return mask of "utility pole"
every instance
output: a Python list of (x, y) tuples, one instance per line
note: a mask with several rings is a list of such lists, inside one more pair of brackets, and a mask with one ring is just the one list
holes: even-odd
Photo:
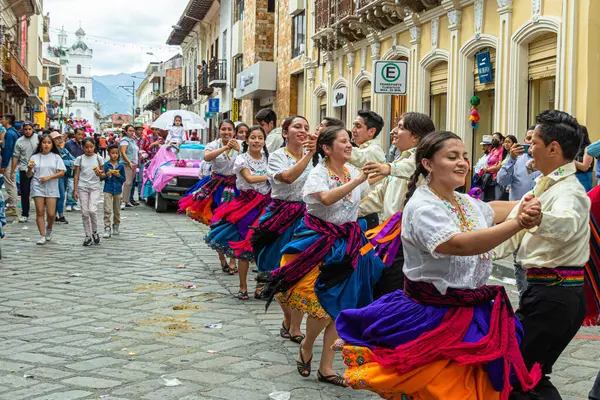
[(132, 97), (132, 118), (131, 122), (133, 123), (135, 116), (135, 81), (133, 81), (131, 86), (118, 86), (118, 88), (121, 88), (127, 91)]

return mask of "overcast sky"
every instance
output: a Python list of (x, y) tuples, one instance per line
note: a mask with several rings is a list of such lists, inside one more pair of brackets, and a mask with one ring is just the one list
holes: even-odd
[[(67, 43), (71, 45), (76, 39), (73, 33), (81, 26), (89, 37), (85, 42), (94, 51), (92, 75), (102, 75), (143, 71), (149, 62), (158, 60), (154, 57), (145, 53), (152, 52), (164, 61), (181, 51), (177, 46), (171, 47), (166, 45), (166, 41), (172, 29), (171, 25), (176, 25), (189, 0), (44, 0), (44, 14), (50, 12), (51, 44), (58, 45), (57, 30), (63, 27), (70, 33)], [(150, 46), (162, 46), (162, 48), (149, 49)]]

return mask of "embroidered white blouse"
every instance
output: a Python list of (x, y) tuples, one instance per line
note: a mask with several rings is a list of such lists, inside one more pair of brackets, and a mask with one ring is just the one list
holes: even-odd
[[(222, 175), (234, 175), (233, 169), (236, 157), (240, 154), (235, 150), (231, 149), (221, 154), (211, 162), (212, 166), (212, 172)], [(205, 152), (209, 152), (217, 150), (223, 146), (221, 138), (209, 143), (205, 147)], [(243, 142), (238, 140), (241, 149), (242, 143)]]
[(264, 176), (267, 172), (267, 157), (263, 154), (261, 159), (259, 160), (254, 159), (249, 153), (243, 153), (236, 157), (233, 170), (237, 178), (236, 181), (236, 185), (239, 190), (254, 190), (264, 195), (268, 193), (271, 189), (268, 180), (258, 183), (251, 184), (246, 181), (241, 174), (242, 169), (248, 169), (251, 175), (256, 176)]
[[(331, 223), (338, 225), (358, 220), (358, 209), (361, 198), (367, 195), (370, 189), (368, 181), (364, 182), (342, 199), (335, 203), (329, 206), (323, 205), (316, 194), (322, 192), (326, 192), (342, 185), (338, 177), (330, 172), (323, 163), (319, 163), (310, 173), (303, 189), (303, 198), (307, 206), (307, 211), (309, 214)], [(348, 164), (344, 165), (349, 174), (351, 179), (356, 179), (360, 174), (361, 171)]]
[(295, 158), (284, 148), (280, 148), (273, 153), (269, 155), (267, 174), (272, 189), (271, 196), (274, 199), (297, 202), (302, 201), (302, 190), (310, 172), (313, 168), (312, 161), (300, 176), (293, 183), (289, 184), (276, 180), (275, 176), (284, 172), (294, 166), (297, 162)]
[[(403, 270), (407, 278), (413, 281), (420, 281), (432, 283), (441, 294), (446, 294), (447, 288), (474, 289), (485, 285), (492, 272), (492, 251), (481, 255), (469, 256), (456, 256), (437, 253), (435, 249), (455, 235), (462, 232), (461, 223), (458, 211), (448, 202), (442, 200), (433, 193), (426, 184), (417, 188), (404, 209), (402, 221), (402, 238), (405, 260)], [(488, 228), (493, 224), (494, 212), (488, 204), (464, 194), (455, 193), (456, 198), (463, 209), (466, 219), (472, 230)]]

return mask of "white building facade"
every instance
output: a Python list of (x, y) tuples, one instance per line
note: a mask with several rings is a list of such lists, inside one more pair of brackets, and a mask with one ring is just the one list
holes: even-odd
[(93, 100), (92, 87), (92, 68), (93, 50), (86, 45), (85, 40), (85, 33), (81, 27), (75, 33), (77, 38), (74, 44), (68, 49), (69, 59), (69, 63), (67, 69), (69, 78), (72, 82), (77, 94), (76, 100), (72, 102), (69, 108), (69, 112), (74, 120), (86, 120), (97, 132), (99, 127), (99, 114)]

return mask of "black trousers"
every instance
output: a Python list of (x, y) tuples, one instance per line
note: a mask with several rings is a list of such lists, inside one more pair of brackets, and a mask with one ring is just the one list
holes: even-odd
[(367, 224), (367, 230), (373, 229), (379, 225), (379, 218), (377, 213), (373, 213), (362, 217), (366, 220)]
[(585, 317), (586, 307), (585, 291), (583, 286), (571, 287), (530, 285), (521, 297), (519, 309), (516, 313), (523, 326), (524, 335), (520, 348), (527, 367), (531, 368), (536, 361), (541, 364), (543, 377), (534, 390), (526, 393), (520, 392), (516, 387), (510, 398), (516, 400), (526, 399), (555, 400), (562, 399), (558, 391), (551, 382), (549, 375), (554, 364), (578, 331)]
[(384, 269), (382, 275), (374, 288), (374, 300), (378, 299), (386, 294), (393, 292), (399, 289), (404, 289), (404, 277), (403, 270), (404, 259), (402, 247), (401, 246), (391, 266)]
[(600, 400), (600, 371), (597, 376), (591, 391), (590, 390), (589, 396), (589, 400)]
[(27, 177), (26, 171), (19, 171), (20, 185), (21, 192), (21, 196), (22, 216), (29, 217), (30, 207), (31, 180), (31, 178)]

